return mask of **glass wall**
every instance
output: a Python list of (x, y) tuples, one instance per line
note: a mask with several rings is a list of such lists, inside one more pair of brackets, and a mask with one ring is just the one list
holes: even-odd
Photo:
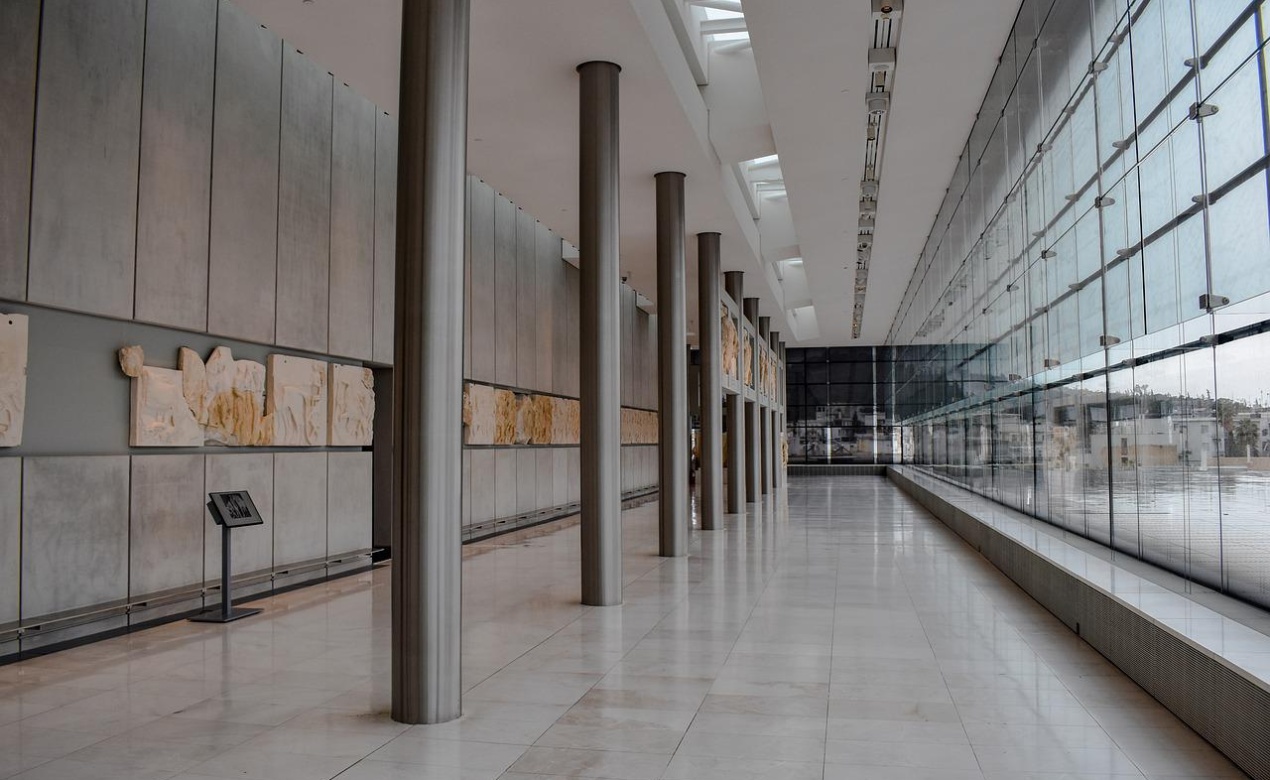
[(892, 459), (892, 433), (889, 420), (889, 394), (881, 391), (877, 373), (889, 364), (881, 357), (887, 348), (857, 347), (789, 348), (786, 355), (787, 389), (787, 435), (790, 463), (890, 463)]
[(898, 457), (1054, 524), (1249, 600), (1270, 606), (1270, 248), (1266, 39), (1270, 32), (1270, 0), (1025, 0), (887, 341)]

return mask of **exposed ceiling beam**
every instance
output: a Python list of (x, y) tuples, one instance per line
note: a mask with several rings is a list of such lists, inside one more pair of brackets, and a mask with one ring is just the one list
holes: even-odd
[(713, 52), (720, 54), (730, 54), (740, 52), (752, 48), (752, 42), (748, 39), (743, 40), (738, 40), (715, 43), (713, 46)]
[(700, 32), (704, 35), (748, 32), (745, 18), (734, 18), (732, 19), (723, 19), (703, 20), (700, 24)]
[(739, 13), (743, 13), (741, 1), (737, 0), (688, 0), (689, 5), (711, 8), (717, 10)]

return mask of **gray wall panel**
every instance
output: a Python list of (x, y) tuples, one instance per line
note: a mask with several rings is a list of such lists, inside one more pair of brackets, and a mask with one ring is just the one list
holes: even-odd
[(531, 448), (516, 450), (517, 461), (516, 470), (516, 513), (528, 513), (540, 508), (537, 502), (538, 498), (537, 451)]
[(468, 174), (465, 181), (464, 268), (464, 290), (463, 295), (464, 307), (463, 344), (464, 348), (463, 361), (463, 377), (470, 377), (472, 368), (472, 343), (471, 339), (472, 323), (472, 224), (471, 216), (473, 192), (476, 178)]
[(494, 242), (494, 218), (496, 194), (487, 183), (477, 180), (471, 182), (471, 210), (468, 217), (471, 229), (471, 252), (468, 259), (472, 275), (471, 296), (467, 304), (472, 311), (470, 337), (472, 357), (467, 369), (469, 377), (479, 381), (494, 382), (496, 378), (496, 312)]
[(472, 478), (472, 450), (463, 450), (461, 458), (461, 524), (465, 527), (471, 524), (473, 513), (471, 488)]
[(207, 327), (207, 288), (216, 21), (216, 0), (170, 0), (148, 4), (142, 108), (137, 226), (135, 318), (200, 332)]
[(571, 448), (567, 450), (568, 454), (568, 502), (572, 503), (580, 501), (580, 448)]
[(537, 287), (538, 308), (535, 313), (537, 330), (537, 342), (535, 347), (539, 388), (545, 392), (553, 392), (555, 387), (554, 371), (555, 349), (555, 317), (557, 285), (561, 283), (558, 266), (562, 264), (560, 257), (560, 242), (544, 224), (536, 223), (536, 251), (534, 283)]
[(570, 503), (570, 484), (569, 453), (568, 449), (559, 448), (551, 450), (553, 463), (552, 468), (552, 498), (549, 506), (560, 506)]
[(375, 106), (344, 84), (335, 84), (334, 91), (331, 149), (330, 234), (329, 353), (369, 360), (373, 353), (373, 305), (375, 225)]
[(481, 489), (471, 491), (471, 510), (470, 523), (480, 523), (495, 519), (495, 494), (491, 486), (496, 478), (495, 465), (495, 451), (486, 449), (470, 450), (469, 480), (472, 485), (480, 485)]
[(329, 452), (328, 456), (327, 509), (326, 547), (328, 555), (334, 555), (371, 548), (373, 475), (372, 473), (372, 452)]
[(394, 303), (396, 242), (396, 193), (397, 119), (379, 111), (376, 120), (375, 171), (374, 302), (373, 306), (374, 338), (374, 361), (389, 364), (393, 362)]
[(0, 458), (0, 626), (17, 621), (19, 616), (19, 607), (21, 560), (20, 555), (22, 480), (22, 459), (14, 457)]
[(499, 519), (516, 514), (517, 510), (517, 492), (518, 488), (517, 473), (517, 451), (512, 449), (495, 450), (493, 490), (495, 497), (494, 516)]
[(275, 567), (325, 557), (327, 550), (327, 453), (280, 453), (274, 454), (274, 543), (273, 560)]
[(129, 482), (129, 458), (125, 456), (24, 459), (23, 479), (22, 576), (22, 617), (28, 619), (74, 609), (121, 601), (127, 597)]
[(566, 264), (565, 269), (565, 300), (563, 308), (566, 314), (565, 331), (565, 348), (563, 365), (564, 387), (563, 393), (570, 396), (577, 397), (579, 393), (579, 368), (578, 357), (580, 349), (579, 335), (580, 321), (580, 288), (580, 275), (576, 268)]
[(0, 297), (21, 300), (26, 298), (29, 214), (40, 9), (40, 0), (5, 0), (0, 6)]
[(555, 506), (554, 498), (555, 476), (555, 449), (539, 449), (535, 451), (536, 456), (535, 503), (533, 508), (546, 508)]
[(332, 122), (332, 76), (284, 41), (283, 47), (281, 128), (278, 197), (278, 226), (276, 344), (319, 352), (327, 352), (330, 270), (331, 164)]
[(44, 0), (31, 207), (29, 301), (126, 318), (132, 317), (135, 257), (137, 176), (145, 10), (145, 0), (85, 3), (78, 0)]
[(278, 167), (281, 87), (281, 45), (275, 36), (226, 0), (220, 0), (218, 21), (210, 239), (208, 331), (218, 334), (268, 343), (274, 339), (278, 225)]
[(542, 389), (538, 380), (537, 320), (538, 310), (537, 255), (537, 221), (526, 211), (517, 209), (516, 247), (516, 337), (517, 387), (536, 390)]
[(496, 360), (494, 381), (500, 384), (513, 385), (517, 383), (516, 337), (517, 319), (516, 296), (516, 233), (517, 211), (515, 204), (499, 194), (495, 200), (494, 221), (494, 274), (495, 296), (493, 315), (495, 322), (495, 350)]
[(633, 395), (632, 391), (634, 372), (632, 359), (634, 352), (632, 348), (633, 342), (635, 299), (635, 294), (632, 288), (622, 284), (620, 292), (620, 348), (621, 352), (620, 373), (620, 397), (622, 406), (631, 406)]
[[(266, 453), (206, 455), (205, 492), (248, 490), (265, 523), (236, 530), (232, 533), (233, 575), (271, 569), (273, 557), (273, 507), (274, 455)], [(205, 535), (204, 581), (209, 584), (218, 583), (221, 578), (221, 530), (205, 512), (203, 524)]]
[(200, 584), (203, 575), (205, 505), (204, 489), (205, 471), (204, 455), (140, 455), (131, 459), (131, 514), (129, 562), (129, 595), (132, 600), (166, 590)]

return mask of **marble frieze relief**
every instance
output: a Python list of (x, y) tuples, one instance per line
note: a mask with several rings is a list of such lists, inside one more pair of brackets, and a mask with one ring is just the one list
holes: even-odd
[(748, 387), (755, 387), (753, 352), (753, 339), (747, 331), (743, 336), (742, 358), (744, 366), (744, 384)]
[[(524, 393), (468, 381), (464, 388), (462, 415), (465, 445), (481, 446), (544, 445), (571, 446), (580, 443), (580, 405), (578, 400), (535, 393)], [(624, 408), (621, 412), (621, 443), (626, 444), (656, 444), (658, 432), (658, 414), (653, 411)]]
[(726, 306), (721, 306), (720, 319), (721, 326), (722, 370), (725, 375), (734, 379), (738, 379), (738, 354), (739, 350), (737, 332), (735, 322), (730, 312)]
[(235, 359), (229, 347), (216, 347), (205, 361), (195, 349), (180, 348), (177, 369), (148, 366), (141, 346), (127, 346), (118, 351), (121, 370), (132, 379), (130, 447), (182, 447), (212, 445), (237, 447), (268, 446), (288, 447), (369, 446), (372, 442), (375, 402), (371, 369), (279, 354), (270, 355), (266, 365), (256, 361)]
[(0, 447), (13, 447), (21, 445), (25, 410), (27, 375), (29, 323), (27, 315), (13, 314), (0, 314)]

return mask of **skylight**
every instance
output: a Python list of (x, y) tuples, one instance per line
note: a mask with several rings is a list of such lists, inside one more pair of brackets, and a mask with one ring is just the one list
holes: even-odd
[(689, 5), (694, 6), (700, 10), (701, 14), (698, 18), (702, 20), (702, 36), (712, 45), (729, 45), (734, 47), (738, 44), (748, 43), (749, 35), (745, 27), (745, 21), (739, 0), (688, 0)]

